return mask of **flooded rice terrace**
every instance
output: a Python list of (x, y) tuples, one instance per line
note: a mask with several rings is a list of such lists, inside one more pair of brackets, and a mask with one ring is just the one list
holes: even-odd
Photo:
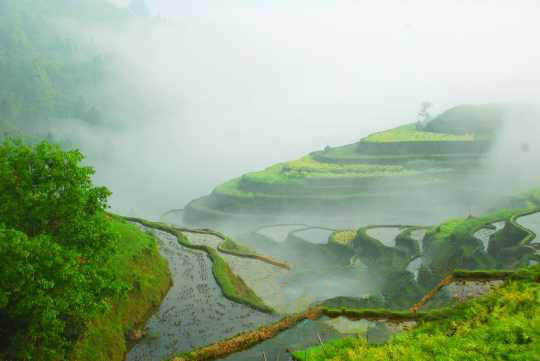
[(366, 230), (367, 234), (371, 237), (379, 240), (385, 245), (389, 247), (395, 247), (395, 239), (401, 232), (403, 228), (395, 227), (377, 227), (371, 228)]
[(317, 244), (324, 244), (328, 243), (328, 239), (333, 232), (332, 230), (312, 227), (314, 228), (309, 228), (297, 230), (291, 233), (300, 238), (310, 243)]
[(517, 219), (517, 223), (526, 228), (532, 231), (536, 234), (536, 238), (530, 242), (533, 243), (540, 243), (540, 212), (538, 212), (533, 214), (521, 217)]
[(474, 237), (482, 241), (482, 242), (484, 246), (484, 250), (487, 252), (488, 248), (489, 240), (492, 235), (503, 228), (504, 228), (505, 224), (504, 220), (501, 222), (492, 223), (493, 229), (487, 228), (483, 228), (478, 231), (474, 234)]
[(147, 336), (134, 346), (126, 357), (126, 361), (161, 361), (173, 353), (189, 351), (200, 346), (206, 345), (277, 320), (278, 316), (266, 314), (229, 300), (224, 297), (214, 278), (212, 271), (212, 263), (204, 251), (192, 250), (180, 245), (175, 237), (165, 232), (149, 229), (139, 225), (144, 230), (150, 230), (156, 237), (159, 243), (160, 253), (168, 260), (173, 279), (173, 285), (161, 305), (158, 312), (151, 317), (146, 326)]
[(287, 238), (290, 232), (291, 232), (305, 228), (305, 225), (285, 225), (281, 226), (270, 226), (262, 227), (255, 231), (257, 233), (264, 236), (269, 238), (276, 242), (284, 242)]

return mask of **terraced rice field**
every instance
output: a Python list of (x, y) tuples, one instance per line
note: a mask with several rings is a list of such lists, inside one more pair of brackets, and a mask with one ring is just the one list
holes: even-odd
[(241, 257), (225, 254), (220, 254), (229, 265), (232, 271), (243, 279), (247, 286), (251, 288), (267, 305), (279, 311), (285, 311), (283, 308), (285, 304), (285, 296), (282, 285), (283, 279), (289, 271), (285, 269), (254, 259)]
[(308, 229), (294, 232), (294, 235), (310, 243), (317, 244), (324, 244), (328, 243), (328, 240), (333, 231), (323, 229), (311, 228), (313, 229)]
[(276, 320), (277, 316), (263, 313), (246, 306), (230, 301), (224, 297), (212, 274), (212, 264), (205, 252), (189, 249), (180, 245), (175, 237), (165, 232), (151, 230), (158, 240), (161, 254), (168, 260), (173, 278), (173, 285), (156, 314), (151, 317), (146, 326), (148, 332), (147, 336), (134, 346), (127, 356), (126, 361), (161, 361), (173, 353), (188, 351), (200, 346), (215, 342), (243, 331), (253, 329)]
[[(282, 278), (286, 275), (288, 271), (282, 268), (255, 259), (220, 253), (220, 255), (229, 265), (232, 271), (243, 279), (247, 286), (251, 288), (267, 305), (279, 311), (283, 309), (285, 302), (285, 295), (281, 286)], [(220, 238), (212, 235), (191, 233), (185, 232), (185, 234), (193, 244), (206, 245), (216, 249), (218, 245), (223, 241)]]
[(503, 220), (502, 222), (498, 222), (491, 224), (495, 227), (494, 229), (484, 228), (481, 229), (474, 234), (474, 237), (482, 241), (485, 251), (487, 252), (490, 237), (495, 233), (504, 227), (505, 223)]
[(371, 237), (379, 240), (385, 245), (389, 247), (395, 247), (395, 239), (399, 234), (403, 230), (398, 227), (377, 227), (375, 228), (371, 228), (367, 230), (367, 234)]
[(284, 242), (287, 238), (290, 232), (304, 228), (306, 227), (302, 225), (289, 225), (285, 226), (271, 226), (259, 229), (256, 233), (260, 234), (277, 242)]
[(540, 243), (540, 212), (521, 217), (517, 219), (517, 223), (526, 228), (532, 231), (536, 234), (536, 238), (530, 243)]

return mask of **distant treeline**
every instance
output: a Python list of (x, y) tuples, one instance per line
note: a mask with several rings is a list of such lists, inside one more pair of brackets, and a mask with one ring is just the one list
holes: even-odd
[[(103, 83), (110, 75), (111, 70), (106, 56), (82, 36), (90, 25), (112, 26), (132, 17), (133, 11), (116, 7), (106, 0), (1, 0), (0, 8), (0, 130), (15, 129), (34, 130), (38, 123), (42, 125), (43, 121), (76, 120), (98, 125), (104, 122), (104, 104)], [(69, 32), (65, 29), (76, 29)]]

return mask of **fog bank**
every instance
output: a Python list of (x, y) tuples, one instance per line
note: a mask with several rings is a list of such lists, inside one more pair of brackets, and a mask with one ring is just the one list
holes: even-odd
[[(246, 172), (262, 169), (276, 162), (297, 158), (313, 150), (355, 142), (370, 133), (416, 120), (421, 101), (428, 100), (435, 104), (433, 114), (462, 103), (510, 102), (533, 99), (540, 77), (537, 66), (540, 60), (540, 52), (533, 40), (540, 38), (540, 29), (537, 25), (538, 3), (533, 1), (432, 2), (418, 1), (395, 1), (369, 2), (278, 1), (271, 3), (239, 1), (186, 1), (148, 0), (151, 18), (139, 18), (115, 28), (96, 26), (77, 28), (76, 24), (64, 24), (67, 30), (93, 42), (110, 59), (123, 88), (111, 83), (108, 95), (118, 107), (109, 116), (109, 123), (124, 124), (121, 128), (62, 129), (56, 131), (79, 144), (97, 170), (96, 182), (107, 185), (113, 192), (113, 210), (152, 218), (171, 208), (181, 208), (190, 200), (208, 193), (217, 184)], [(113, 1), (119, 6), (127, 5), (125, 1)]]

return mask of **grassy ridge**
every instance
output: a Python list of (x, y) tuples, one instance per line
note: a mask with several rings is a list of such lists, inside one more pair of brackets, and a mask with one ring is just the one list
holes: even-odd
[(416, 123), (412, 123), (382, 132), (375, 133), (362, 140), (368, 142), (380, 142), (384, 143), (397, 142), (408, 142), (412, 141), (417, 142), (421, 142), (430, 141), (434, 142), (445, 141), (474, 141), (476, 136), (472, 133), (468, 133), (461, 135), (443, 133), (439, 133), (427, 131), (421, 131), (416, 128)]
[(159, 306), (171, 283), (170, 274), (167, 262), (159, 254), (157, 243), (153, 237), (141, 231), (134, 226), (117, 218), (111, 220), (114, 230), (120, 234), (121, 242), (117, 253), (111, 261), (110, 268), (121, 273), (121, 277), (131, 285), (131, 290), (125, 297), (110, 300), (110, 309), (99, 317), (91, 321), (85, 334), (76, 344), (70, 359), (74, 361), (122, 361), (127, 351), (126, 338), (127, 333), (134, 328), (140, 327), (146, 320), (152, 310)]

